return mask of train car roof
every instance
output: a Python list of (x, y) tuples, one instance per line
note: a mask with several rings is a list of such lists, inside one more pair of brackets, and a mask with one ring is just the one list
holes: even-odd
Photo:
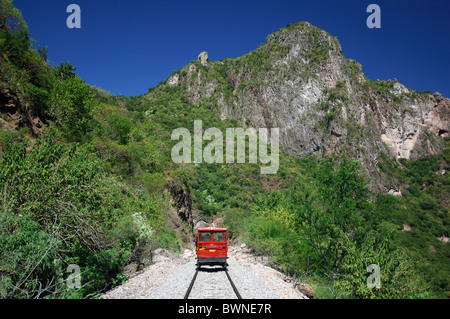
[(227, 228), (211, 227), (201, 227), (203, 228), (199, 228), (196, 230), (201, 231), (227, 231)]

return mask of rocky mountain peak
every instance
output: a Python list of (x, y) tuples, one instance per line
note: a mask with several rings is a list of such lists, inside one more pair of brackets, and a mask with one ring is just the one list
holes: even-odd
[(303, 46), (316, 42), (326, 42), (328, 46), (333, 46), (338, 52), (342, 52), (340, 44), (337, 40), (337, 38), (333, 36), (324, 30), (317, 27), (308, 22), (302, 21), (292, 24), (288, 24), (286, 27), (282, 28), (275, 32), (270, 34), (266, 38), (266, 42), (269, 43), (276, 42), (287, 45), (294, 46), (299, 44)]
[(200, 54), (197, 61), (190, 63), (167, 80), (167, 84), (180, 86), (188, 100), (194, 104), (207, 103), (217, 112), (222, 119), (229, 118), (237, 120), (243, 127), (276, 127), (280, 129), (280, 146), (289, 154), (299, 157), (314, 155), (326, 157), (332, 154), (347, 154), (360, 161), (380, 187), (388, 188), (383, 180), (391, 178), (381, 176), (377, 165), (380, 154), (386, 154), (394, 159), (404, 158), (411, 159), (441, 152), (444, 146), (441, 137), (449, 135), (450, 101), (438, 93), (418, 92), (407, 88), (397, 80), (371, 80), (365, 77), (362, 66), (355, 60), (345, 58), (337, 38), (307, 22), (297, 22), (267, 36), (266, 41), (256, 49), (241, 57), (209, 62), (205, 51)]

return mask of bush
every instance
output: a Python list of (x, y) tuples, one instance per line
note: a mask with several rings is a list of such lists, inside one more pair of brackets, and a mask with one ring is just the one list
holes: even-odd
[[(300, 180), (288, 190), (281, 190), (273, 193), (269, 196), (256, 197), (252, 218), (246, 223), (249, 234), (249, 241), (257, 251), (274, 256), (273, 262), (281, 266), (285, 271), (297, 277), (308, 277), (315, 276), (332, 286), (331, 290), (341, 297), (374, 298), (403, 298), (427, 296), (419, 294), (428, 291), (429, 287), (417, 272), (417, 265), (398, 246), (393, 236), (394, 229), (376, 217), (370, 195), (358, 163), (346, 160), (329, 159), (319, 162), (315, 168), (311, 169), (313, 178)], [(367, 267), (371, 264), (378, 264), (381, 269), (381, 289), (367, 287)], [(378, 199), (381, 205), (391, 205), (390, 197)]]
[(95, 101), (89, 86), (81, 79), (76, 75), (70, 72), (74, 69), (69, 63), (59, 65), (54, 70), (56, 78), (55, 81), (50, 89), (48, 102), (49, 108), (47, 114), (51, 117), (61, 130), (64, 137), (70, 141), (82, 141), (86, 136), (87, 132), (93, 128), (92, 116), (91, 112), (94, 106)]
[(112, 128), (111, 137), (116, 140), (120, 142), (119, 143), (123, 144), (127, 144), (129, 140), (129, 136), (132, 126), (132, 124), (129, 118), (115, 114), (111, 114), (108, 120), (108, 122), (111, 126)]
[[(162, 214), (167, 209), (165, 197), (150, 197), (145, 193), (140, 193), (117, 181), (103, 170), (102, 162), (95, 155), (90, 146), (64, 145), (59, 144), (50, 136), (43, 139), (38, 139), (29, 152), (26, 151), (27, 145), (26, 141), (12, 142), (17, 136), (3, 136), (3, 155), (0, 162), (0, 205), (3, 209), (0, 226), (0, 269), (2, 276), (0, 291), (5, 298), (30, 297), (84, 295), (104, 289), (111, 285), (111, 278), (116, 275), (138, 245), (143, 249), (165, 233), (165, 221)], [(68, 264), (78, 264), (82, 271), (82, 289), (78, 291), (69, 291), (63, 279), (67, 276), (65, 270)], [(131, 217), (136, 223), (123, 223)], [(125, 232), (127, 239), (122, 241)]]

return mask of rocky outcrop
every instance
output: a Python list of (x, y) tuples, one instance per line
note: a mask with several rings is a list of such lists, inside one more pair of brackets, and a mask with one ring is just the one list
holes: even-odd
[(15, 93), (8, 89), (0, 82), (0, 111), (1, 115), (0, 120), (0, 126), (7, 128), (10, 130), (15, 130), (21, 127), (28, 127), (32, 136), (36, 137), (42, 133), (42, 120), (35, 114), (32, 111), (21, 95)]
[(185, 181), (181, 181), (179, 178), (175, 178), (168, 182), (169, 189), (172, 196), (172, 204), (176, 207), (177, 213), (181, 220), (187, 223), (192, 230), (193, 226), (192, 205), (192, 200), (189, 187)]
[(309, 299), (313, 299), (314, 297), (314, 291), (312, 287), (304, 283), (298, 283), (296, 286), (299, 292), (306, 296)]
[(201, 65), (206, 66), (208, 62), (208, 56), (207, 52), (203, 51), (199, 54), (199, 55), (197, 59), (200, 63)]
[[(398, 101), (393, 100), (383, 104), (383, 96), (371, 91), (372, 99), (371, 107), (373, 111), (376, 126), (380, 134), (382, 140), (387, 146), (391, 155), (397, 158), (414, 159), (427, 155), (439, 153), (443, 147), (443, 143), (439, 137), (443, 137), (448, 136), (449, 126), (450, 104), (449, 100), (443, 97), (438, 93), (433, 94), (423, 93), (419, 93), (408, 90), (401, 84), (396, 81), (391, 82), (387, 81), (388, 86), (393, 83), (392, 89), (388, 91), (398, 97)], [(395, 91), (398, 87), (401, 91)]]

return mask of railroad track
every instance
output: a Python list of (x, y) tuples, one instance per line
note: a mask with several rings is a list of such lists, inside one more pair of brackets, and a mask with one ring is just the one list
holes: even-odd
[[(206, 299), (219, 298), (231, 298), (235, 296), (230, 296), (230, 292), (229, 287), (224, 287), (227, 285), (227, 281), (223, 279), (222, 273), (225, 273), (228, 280), (235, 295), (238, 299), (242, 299), (242, 298), (237, 288), (231, 278), (228, 272), (228, 269), (218, 268), (209, 268), (205, 269), (196, 269), (195, 273), (185, 294), (184, 299), (188, 299), (191, 294), (193, 287), (197, 287), (193, 290), (197, 293), (195, 298), (201, 297)], [(204, 277), (200, 281), (203, 287), (194, 284), (199, 283), (199, 281), (196, 281), (200, 270), (201, 274), (205, 273), (214, 274), (213, 276), (209, 275)]]

